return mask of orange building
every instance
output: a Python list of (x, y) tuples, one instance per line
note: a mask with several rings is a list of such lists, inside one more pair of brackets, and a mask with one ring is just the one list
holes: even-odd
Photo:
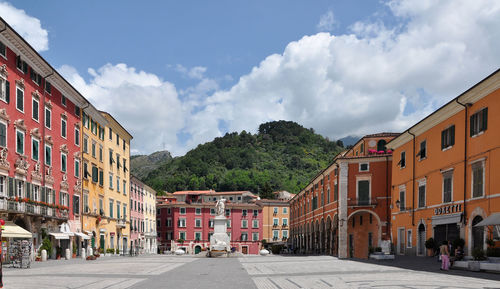
[(425, 241), (432, 236), (439, 244), (444, 240), (452, 241), (458, 238), (464, 239), (466, 244), (464, 249), (469, 256), (472, 248), (486, 248), (485, 241), (488, 236), (488, 230), (473, 226), (500, 209), (500, 194), (496, 190), (500, 188), (499, 169), (500, 165), (500, 135), (495, 127), (500, 126), (500, 69), (492, 74), (407, 130), (387, 145), (393, 152), (395, 160), (392, 164), (392, 236), (397, 254), (426, 256)]
[(279, 200), (263, 199), (257, 201), (257, 204), (262, 207), (263, 215), (263, 239), (269, 244), (286, 244), (289, 237), (289, 205), (288, 201), (284, 200)]
[(344, 258), (351, 257), (368, 258), (369, 248), (380, 246), (382, 240), (390, 240), (389, 220), (390, 190), (392, 152), (386, 149), (386, 143), (400, 134), (394, 133), (381, 133), (366, 136), (362, 138), (350, 149), (336, 156), (331, 164), (325, 169), (316, 175), (306, 187), (290, 201), (292, 250), (297, 253), (310, 253), (329, 254)]

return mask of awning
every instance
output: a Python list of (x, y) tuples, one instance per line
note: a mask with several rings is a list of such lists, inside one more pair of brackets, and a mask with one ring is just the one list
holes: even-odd
[(432, 219), (432, 226), (447, 224), (459, 223), (461, 220), (461, 214), (463, 213), (456, 213), (454, 214), (443, 215), (437, 216), (433, 216)]
[(500, 225), (500, 213), (495, 213), (473, 226), (478, 227), (494, 225)]
[(6, 222), (2, 231), (2, 238), (18, 238), (31, 239), (32, 237), (32, 233), (17, 225), (12, 222)]
[(69, 234), (67, 233), (48, 233), (56, 239), (59, 240), (65, 239), (69, 239)]
[(90, 236), (87, 235), (82, 233), (77, 232), (73, 233), (75, 234), (75, 236), (79, 237), (85, 240), (90, 240)]

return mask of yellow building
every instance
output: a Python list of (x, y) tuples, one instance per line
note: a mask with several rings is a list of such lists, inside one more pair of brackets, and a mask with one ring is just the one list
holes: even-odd
[(258, 201), (257, 200), (257, 204), (262, 207), (263, 215), (263, 239), (269, 244), (273, 243), (276, 244), (286, 244), (289, 236), (289, 205), (288, 201), (284, 200), (277, 200), (263, 199)]
[(105, 159), (104, 148), (104, 132), (108, 122), (95, 107), (91, 105), (82, 110), (82, 128), (76, 128), (81, 130), (81, 139), (82, 165), (75, 163), (75, 166), (81, 166), (82, 168), (74, 168), (82, 171), (82, 191), (83, 195), (82, 212), (82, 231), (86, 233), (90, 238), (84, 246), (94, 248), (99, 247), (98, 239), (100, 227), (102, 224), (101, 219), (104, 213), (100, 208), (103, 208), (99, 201), (105, 197), (104, 182), (104, 163)]
[(132, 137), (108, 112), (101, 112), (102, 116), (107, 120), (108, 124), (105, 129), (104, 138), (104, 196), (100, 196), (99, 203), (100, 209), (104, 213), (99, 228), (99, 245), (103, 250), (110, 249), (119, 249), (121, 253), (127, 253), (130, 247), (129, 241), (130, 237), (130, 221), (129, 215), (130, 201), (128, 189), (130, 180), (130, 173), (129, 169), (130, 159), (130, 142)]

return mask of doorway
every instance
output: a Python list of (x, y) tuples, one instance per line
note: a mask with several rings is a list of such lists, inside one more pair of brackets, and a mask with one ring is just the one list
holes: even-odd
[(425, 256), (425, 241), (426, 236), (425, 227), (423, 224), (420, 224), (418, 228), (418, 246), (417, 255), (421, 256)]
[(200, 253), (201, 251), (201, 247), (199, 246), (195, 246), (195, 255)]
[(103, 251), (105, 248), (105, 238), (104, 234), (101, 234), (100, 237), (100, 247)]
[(482, 216), (477, 216), (473, 219), (472, 224), (472, 249), (478, 248), (483, 249), (484, 245), (484, 227), (476, 227), (474, 226), (483, 220)]
[(242, 253), (246, 255), (247, 253), (248, 255), (248, 246), (242, 246)]
[(352, 234), (350, 234), (349, 237), (349, 257), (352, 258), (354, 257), (354, 238)]
[(400, 255), (404, 255), (405, 251), (405, 229), (403, 228), (399, 228), (398, 231), (398, 242), (397, 247), (399, 256)]

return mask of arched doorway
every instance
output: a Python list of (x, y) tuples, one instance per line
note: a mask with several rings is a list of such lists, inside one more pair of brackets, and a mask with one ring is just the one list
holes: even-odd
[(201, 246), (195, 246), (195, 250), (194, 253), (197, 254), (201, 252)]
[(377, 143), (377, 151), (386, 151), (386, 146), (387, 142), (384, 140), (379, 140)]
[(484, 227), (476, 227), (474, 226), (483, 220), (482, 216), (477, 216), (473, 219), (472, 224), (472, 247), (473, 249), (478, 248), (482, 249), (484, 246)]
[(425, 256), (425, 248), (426, 232), (424, 224), (420, 224), (418, 228), (418, 242), (417, 255), (421, 256)]
[(381, 239), (381, 224), (380, 219), (377, 214), (370, 210), (359, 209), (355, 211), (348, 216), (347, 221), (347, 230), (348, 242), (347, 255), (351, 257), (363, 259), (368, 258), (370, 249), (379, 246), (379, 242)]

